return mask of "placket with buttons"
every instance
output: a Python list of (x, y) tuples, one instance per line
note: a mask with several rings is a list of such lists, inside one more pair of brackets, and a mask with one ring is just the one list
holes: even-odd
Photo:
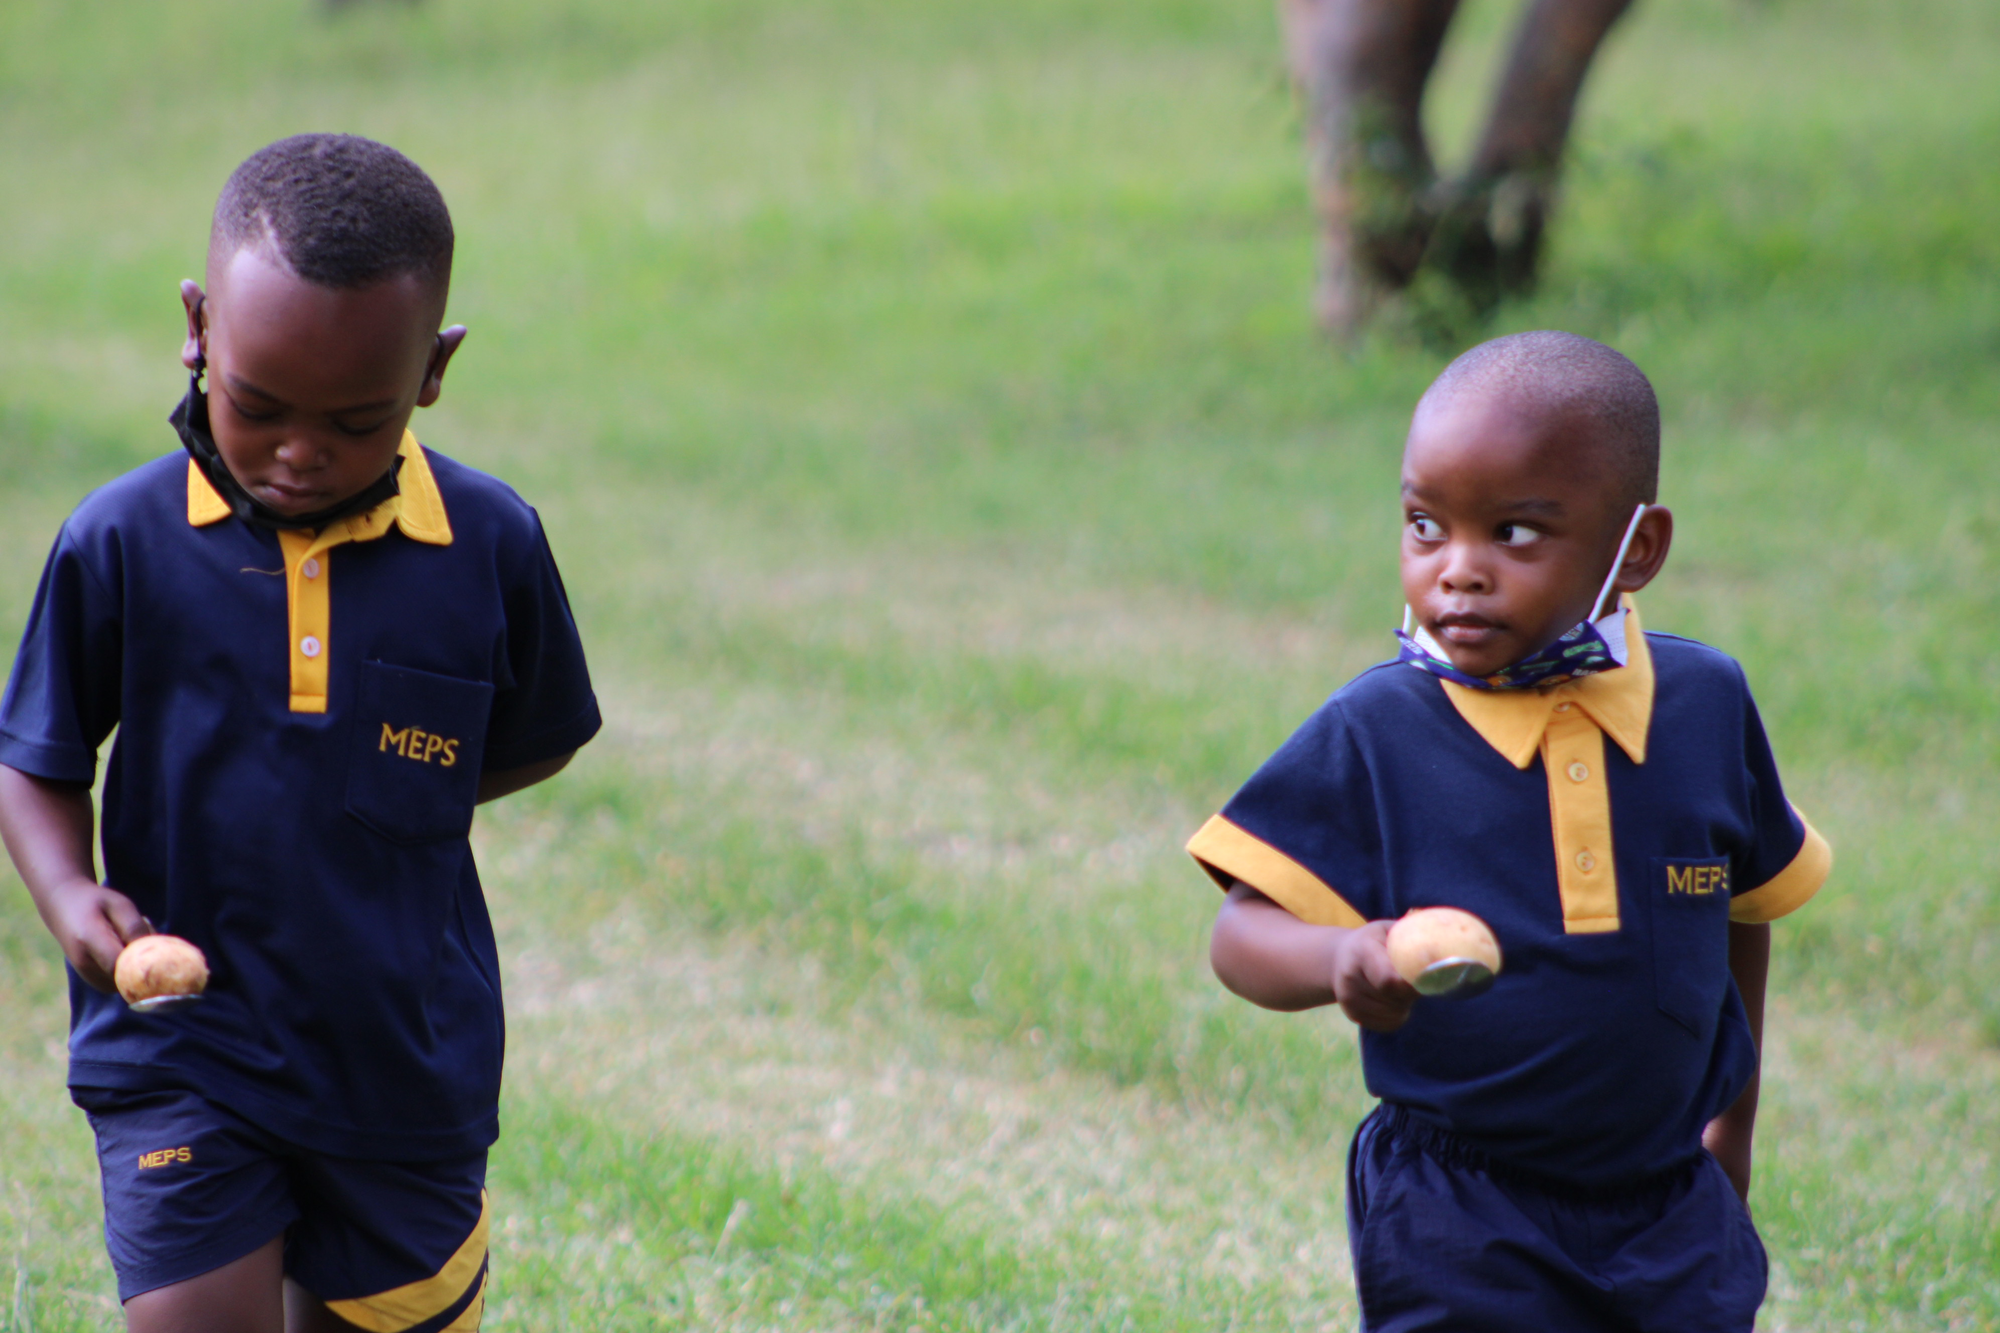
[(1619, 903), (1611, 834), (1611, 811), (1605, 768), (1605, 736), (1599, 727), (1573, 700), (1561, 699), (1552, 707), (1539, 749), (1547, 777), (1564, 928), (1566, 933), (1599, 933), (1619, 930)]
[(384, 535), (400, 511), (399, 497), (394, 497), (363, 515), (341, 520), (320, 531), (282, 530), (278, 533), (285, 560), (288, 600), (290, 712), (321, 713), (327, 712), (331, 632), (330, 549), (349, 542), (372, 540)]
[(285, 560), (288, 600), (290, 711), (321, 714), (327, 711), (328, 681), (327, 645), (330, 633), (330, 580), (327, 553), (318, 547), (317, 533), (287, 530), (278, 533)]

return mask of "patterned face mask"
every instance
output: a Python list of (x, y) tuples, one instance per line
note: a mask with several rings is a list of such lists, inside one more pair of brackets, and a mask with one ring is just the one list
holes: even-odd
[(1639, 523), (1649, 506), (1642, 503), (1635, 511), (1589, 616), (1544, 648), (1484, 679), (1456, 669), (1443, 649), (1425, 629), (1413, 627), (1413, 616), (1406, 606), (1404, 627), (1395, 633), (1400, 645), (1397, 660), (1477, 690), (1513, 690), (1560, 683), (1624, 666), (1627, 660), (1624, 607), (1599, 616), (1601, 607), (1612, 594), (1616, 578)]

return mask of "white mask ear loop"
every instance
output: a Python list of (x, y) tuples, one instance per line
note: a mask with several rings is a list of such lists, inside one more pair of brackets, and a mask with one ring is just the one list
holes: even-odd
[(1405, 605), (1402, 626), (1403, 633), (1407, 635), (1412, 632), (1413, 615), (1411, 607), (1407, 604)]
[(1640, 521), (1651, 506), (1642, 502), (1636, 509), (1629, 523), (1605, 581), (1593, 605), (1588, 619), (1593, 622), (1600, 617), (1605, 599), (1611, 594), (1629, 547), (1635, 536)]

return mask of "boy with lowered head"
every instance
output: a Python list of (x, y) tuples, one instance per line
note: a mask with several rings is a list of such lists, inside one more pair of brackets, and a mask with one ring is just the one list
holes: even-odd
[[(1766, 1286), (1766, 1258), (1747, 1211), (1770, 923), (1813, 896), (1831, 867), (1829, 848), (1789, 804), (1741, 669), (1724, 654), (1681, 637), (1643, 632), (1630, 596), (1659, 574), (1672, 538), (1672, 517), (1656, 500), (1660, 416), (1650, 383), (1623, 355), (1583, 337), (1543, 331), (1489, 341), (1451, 364), (1419, 402), (1403, 454), (1402, 583), (1410, 615), (1398, 661), (1370, 669), (1334, 695), (1193, 838), (1188, 849), (1228, 893), (1213, 929), (1212, 962), (1224, 985), (1258, 1005), (1288, 1011), (1335, 1003), (1361, 1028), (1366, 1085), (1382, 1102), (1357, 1131), (1349, 1158), (1348, 1237), (1365, 1330), (1392, 1331), (1750, 1330)], [(1384, 949), (1392, 917), (1444, 904), (1484, 917), (1504, 951), (1504, 970), (1488, 993), (1468, 1001), (1418, 1000)]]
[[(171, 417), (184, 446), (90, 495), (65, 524), (49, 559), (0, 710), (0, 834), (71, 968), (71, 1091), (97, 1133), (110, 1251), (130, 1329), (216, 1333), (477, 1329), (487, 1261), (486, 1150), (496, 1136), (503, 1033), (496, 946), (467, 840), (475, 805), (551, 777), (600, 726), (580, 642), (536, 513), (504, 484), (424, 448), (406, 428), (415, 408), (433, 404), (465, 328), (442, 328), (454, 239), (444, 200), (426, 174), (392, 148), (351, 136), (305, 135), (270, 144), (235, 170), (216, 205), (204, 288), (183, 282), (190, 391)], [(213, 979), (199, 1004), (142, 1015), (109, 991), (122, 945), (157, 928), (186, 937), (206, 952)], [(117, 728), (103, 792), (104, 882), (94, 874), (91, 789), (99, 745)]]

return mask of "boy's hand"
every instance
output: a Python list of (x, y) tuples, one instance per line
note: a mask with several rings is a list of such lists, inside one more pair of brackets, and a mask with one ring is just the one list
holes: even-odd
[(155, 932), (153, 927), (128, 897), (114, 889), (83, 878), (52, 887), (43, 910), (48, 924), (72, 967), (87, 984), (105, 993), (114, 990), (113, 976), (118, 956), (129, 941)]
[(1331, 982), (1335, 997), (1345, 1015), (1359, 1026), (1378, 1032), (1391, 1032), (1403, 1026), (1419, 993), (1399, 974), (1386, 949), (1386, 939), (1393, 922), (1384, 920), (1343, 932), (1334, 946)]
[(1727, 1112), (1704, 1127), (1703, 1144), (1723, 1168), (1739, 1196), (1747, 1206), (1752, 1180), (1752, 1135), (1750, 1127), (1742, 1122), (1742, 1117)]
[(86, 983), (101, 991), (111, 992), (116, 961), (125, 943), (154, 929), (126, 895), (96, 882), (92, 842), (94, 812), (88, 786), (40, 778), (0, 764), (0, 835), (42, 918), (72, 966)]

